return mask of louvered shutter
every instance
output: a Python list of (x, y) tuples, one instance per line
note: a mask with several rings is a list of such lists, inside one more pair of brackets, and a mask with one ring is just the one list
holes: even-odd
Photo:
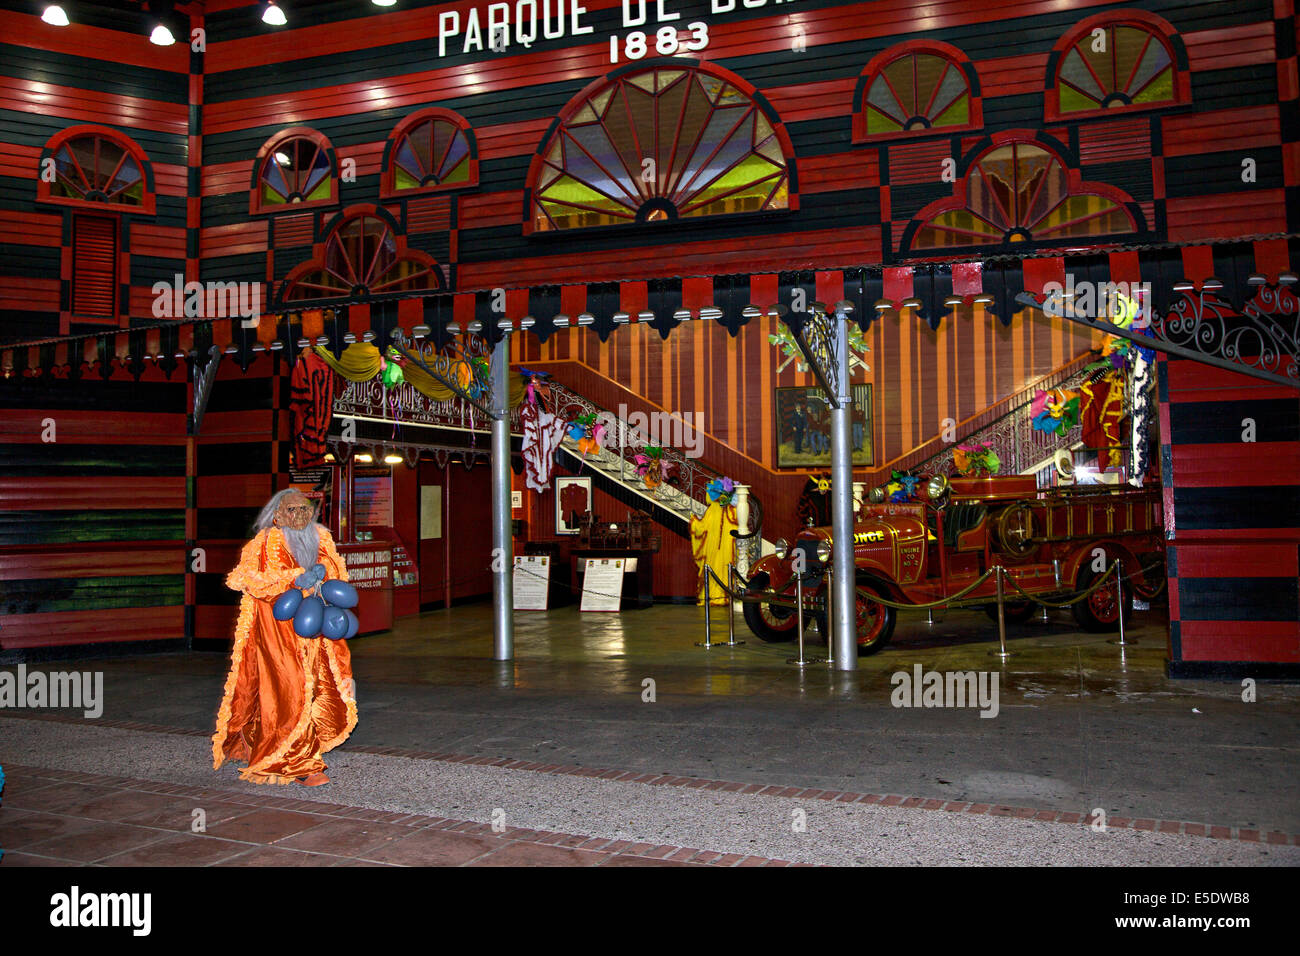
[(117, 315), (116, 303), (117, 293), (116, 266), (116, 220), (95, 217), (77, 216), (74, 225), (74, 271), (72, 287), (73, 315), (114, 319)]

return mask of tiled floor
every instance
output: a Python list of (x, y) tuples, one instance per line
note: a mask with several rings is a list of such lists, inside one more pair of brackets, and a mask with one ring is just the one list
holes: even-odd
[(256, 795), (217, 788), (182, 787), (143, 780), (5, 764), (4, 798), (0, 804), (0, 866), (533, 866), (599, 866), (790, 865), (785, 861), (729, 856), (689, 848), (635, 844), (579, 835), (508, 828), (498, 834), (487, 824), (305, 801), (277, 787)]

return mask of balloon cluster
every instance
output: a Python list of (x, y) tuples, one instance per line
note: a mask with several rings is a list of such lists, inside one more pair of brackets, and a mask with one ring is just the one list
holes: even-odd
[[(357, 605), (359, 597), (355, 588), (346, 582), (332, 578), (312, 587), (306, 595), (297, 587), (290, 588), (273, 603), (273, 616), (280, 621), (292, 620), (295, 632), (302, 638), (313, 638), (320, 636), (333, 640), (353, 638), (359, 629), (359, 619), (351, 609)], [(320, 575), (325, 571), (322, 565), (316, 565), (313, 571)]]

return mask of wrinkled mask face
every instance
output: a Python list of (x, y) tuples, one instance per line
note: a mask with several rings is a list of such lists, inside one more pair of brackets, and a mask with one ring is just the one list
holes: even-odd
[(301, 530), (309, 524), (313, 516), (315, 509), (310, 500), (305, 496), (287, 496), (277, 509), (275, 519), (278, 526), (297, 530)]

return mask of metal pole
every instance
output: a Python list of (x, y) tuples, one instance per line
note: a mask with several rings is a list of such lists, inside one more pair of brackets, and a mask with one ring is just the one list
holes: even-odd
[[(833, 574), (828, 566), (826, 577), (826, 597), (825, 595), (826, 607), (828, 610), (832, 605), (834, 587), (833, 582)], [(835, 662), (834, 643), (830, 627), (828, 625), (826, 637), (828, 658), (824, 662), (833, 666)], [(826, 620), (830, 621), (828, 615)]]
[(507, 661), (514, 658), (513, 606), (510, 520), (511, 516), (510, 422), (509, 417), (509, 370), (510, 356), (509, 333), (504, 333), (493, 349), (490, 371), (493, 415), (491, 426), (491, 498), (492, 540), (494, 555), (493, 603), (494, 611), (494, 660)]
[(843, 315), (835, 314), (838, 407), (831, 409), (832, 496), (832, 596), (836, 599), (829, 609), (828, 618), (833, 634), (835, 670), (854, 671), (857, 667), (853, 580), (855, 568), (853, 545), (854, 513), (853, 509), (851, 429), (852, 404), (848, 336), (848, 322)]
[(736, 601), (734, 596), (737, 591), (737, 582), (738, 572), (733, 564), (728, 564), (728, 582), (727, 595), (728, 617), (728, 641), (725, 642), (725, 646), (736, 646), (744, 644), (744, 641), (737, 641), (735, 637), (735, 609)]
[(1126, 640), (1124, 619), (1124, 597), (1122, 584), (1123, 576), (1123, 570), (1122, 559), (1117, 558), (1115, 563), (1116, 573), (1116, 597), (1118, 620), (1118, 639), (1108, 641), (1122, 647), (1132, 645), (1137, 643), (1136, 639), (1132, 640)]
[(712, 646), (711, 639), (711, 599), (712, 579), (707, 563), (704, 570), (705, 586), (704, 602), (705, 622), (705, 642), (696, 642), (696, 646), (708, 648)]
[(727, 590), (728, 622), (728, 644), (733, 645), (737, 643), (735, 639), (735, 603), (733, 595), (735, 591), (735, 573), (734, 565), (728, 563), (728, 586)]
[(787, 663), (792, 663), (802, 667), (808, 663), (804, 654), (804, 640), (803, 636), (804, 626), (803, 588), (802, 575), (796, 571), (796, 622), (798, 649), (798, 658), (787, 659)]
[(1004, 661), (1011, 656), (1006, 647), (1006, 636), (1004, 606), (1005, 597), (1003, 575), (1005, 569), (1001, 566), (997, 566), (995, 570), (997, 593), (998, 625), (1000, 645), (1000, 650), (989, 653)]

